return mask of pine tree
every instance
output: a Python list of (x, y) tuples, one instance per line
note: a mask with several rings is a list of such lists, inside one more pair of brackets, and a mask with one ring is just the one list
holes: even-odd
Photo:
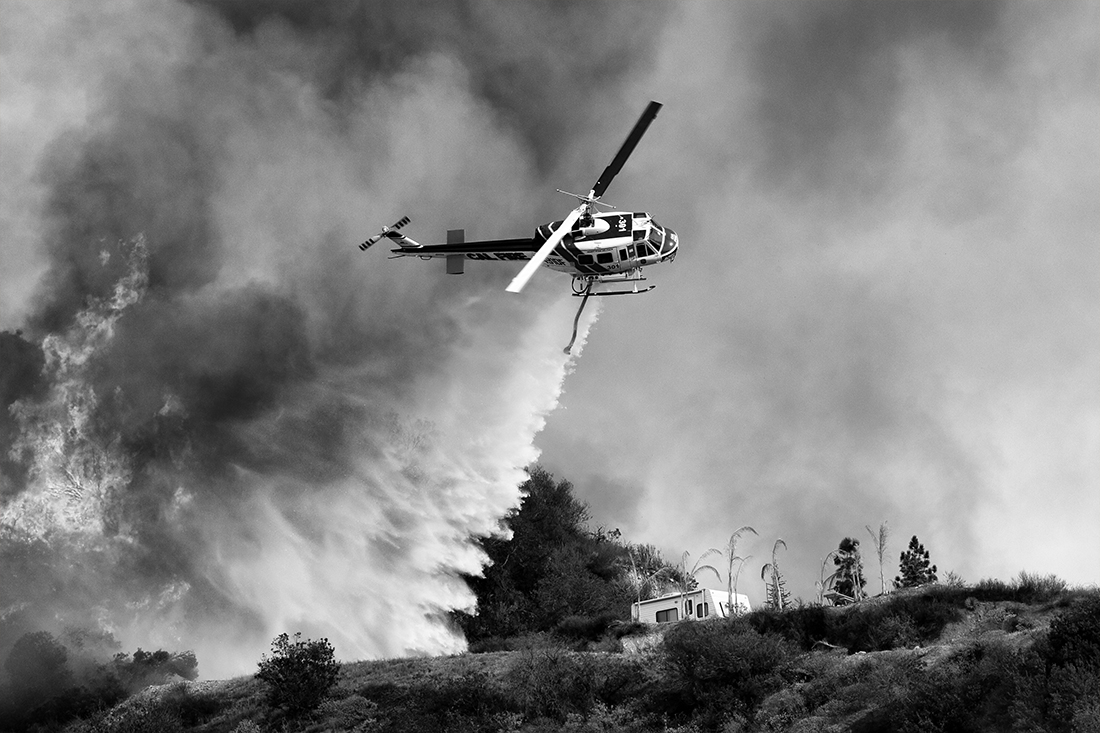
[(863, 589), (866, 583), (863, 573), (863, 568), (858, 539), (846, 537), (840, 542), (833, 562), (837, 568), (834, 578), (833, 589), (839, 593), (859, 601), (864, 595)]
[(914, 534), (906, 550), (900, 554), (900, 575), (893, 580), (895, 588), (915, 587), (929, 583), (934, 583), (938, 581), (936, 573), (937, 569), (936, 565), (931, 565), (928, 552)]

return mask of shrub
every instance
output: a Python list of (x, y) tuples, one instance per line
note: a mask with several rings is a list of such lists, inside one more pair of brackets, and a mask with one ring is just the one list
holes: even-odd
[(271, 657), (263, 656), (255, 677), (268, 684), (268, 702), (274, 708), (284, 708), (289, 716), (294, 717), (316, 709), (336, 682), (339, 672), (339, 667), (334, 658), (334, 649), (327, 639), (302, 641), (300, 633), (295, 633), (293, 642), (284, 632), (273, 640)]
[(889, 729), (904, 733), (927, 733), (931, 731), (980, 731), (976, 717), (979, 698), (978, 690), (967, 684), (969, 675), (952, 664), (942, 664), (927, 670), (918, 670), (908, 682), (908, 687), (891, 707)]
[(468, 670), (459, 676), (447, 679), (430, 691), (422, 691), (421, 695), (425, 700), (424, 708), (436, 714), (441, 724), (440, 728), (453, 728), (457, 722), (477, 722), (492, 719), (499, 714), (508, 712), (511, 708), (511, 701), (500, 688), (486, 673), (473, 670)]
[(673, 713), (696, 710), (696, 715), (709, 724), (727, 718), (734, 712), (749, 716), (763, 699), (784, 685), (780, 672), (794, 657), (796, 650), (791, 643), (774, 634), (762, 635), (741, 626), (727, 623), (704, 621), (678, 624), (666, 633), (660, 649), (673, 684), (679, 691), (681, 709)]
[(124, 653), (115, 654), (110, 666), (114, 674), (128, 693), (132, 694), (151, 685), (163, 684), (175, 678), (194, 680), (198, 677), (197, 660), (193, 652), (189, 651), (174, 653), (163, 650), (148, 653), (138, 648), (131, 657)]
[(517, 705), (508, 691), (486, 674), (475, 670), (468, 670), (459, 676), (442, 678), (429, 678), (410, 686), (399, 686), (389, 682), (377, 682), (362, 686), (357, 693), (336, 704), (327, 701), (323, 706), (326, 727), (339, 730), (366, 729), (383, 733), (411, 731), (477, 731), (514, 730), (517, 726), (508, 724), (509, 719), (518, 718)]
[(591, 711), (597, 700), (597, 682), (593, 659), (587, 656), (554, 649), (522, 652), (510, 670), (510, 686), (518, 707), (526, 719), (548, 718), (563, 724), (570, 713), (586, 715)]
[(493, 636), (470, 642), (468, 649), (469, 653), (483, 653), (503, 651), (518, 651), (561, 647), (561, 641), (550, 634), (537, 632), (528, 634), (507, 637)]
[(319, 704), (318, 710), (328, 728), (344, 731), (349, 731), (358, 728), (367, 728), (374, 725), (377, 721), (378, 715), (378, 706), (376, 702), (369, 700), (358, 694), (353, 694), (340, 700), (328, 699)]
[(784, 688), (766, 698), (761, 704), (756, 714), (754, 723), (766, 731), (788, 731), (799, 720), (806, 717), (807, 711), (805, 701), (797, 692), (790, 688)]
[(643, 636), (650, 633), (650, 628), (647, 624), (636, 621), (613, 623), (609, 629), (609, 635), (616, 639), (621, 639), (630, 636)]
[(569, 639), (589, 641), (596, 641), (602, 637), (616, 619), (614, 615), (605, 614), (596, 616), (582, 616), (572, 615), (564, 618), (555, 626), (555, 633)]
[(109, 711), (95, 715), (89, 720), (75, 727), (76, 733), (182, 733), (184, 726), (177, 712), (172, 706), (157, 698), (147, 698), (142, 700), (127, 702)]
[[(779, 612), (768, 610), (754, 611), (741, 619), (759, 633), (764, 634), (772, 633), (777, 634), (806, 650), (812, 649), (816, 641), (826, 640), (829, 636), (829, 611), (821, 606), (807, 606)], [(739, 620), (733, 620), (735, 625)]]
[(829, 641), (853, 651), (880, 651), (935, 640), (947, 624), (959, 620), (963, 613), (951, 595), (932, 587), (924, 591), (913, 594), (895, 594), (885, 603), (866, 606), (853, 606), (829, 618)]
[(823, 641), (855, 651), (878, 651), (910, 646), (937, 638), (946, 624), (961, 618), (961, 612), (952, 594), (931, 586), (922, 592), (910, 594), (894, 594), (886, 600), (872, 604), (853, 604), (842, 609), (809, 606), (783, 611), (755, 611), (730, 623), (734, 627), (744, 624), (762, 634), (776, 634), (806, 650), (811, 650), (817, 642)]
[(995, 579), (982, 579), (969, 591), (977, 600), (986, 602), (1013, 601), (1032, 604), (1056, 601), (1067, 593), (1067, 583), (1053, 574), (1043, 576), (1022, 571), (1014, 582), (1007, 582)]
[(812, 677), (810, 681), (797, 688), (808, 710), (835, 716), (847, 716), (878, 707), (889, 700), (896, 690), (905, 688), (921, 667), (919, 660), (910, 657), (894, 658), (874, 655), (850, 656), (840, 652), (813, 653), (800, 659), (800, 670)]
[(186, 684), (181, 682), (172, 685), (161, 694), (160, 700), (162, 704), (172, 710), (185, 726), (193, 727), (207, 720), (219, 711), (222, 706), (219, 700), (213, 695), (209, 693), (193, 693)]
[[(0, 713), (0, 729), (21, 729), (62, 724), (75, 718), (85, 718), (117, 704), (131, 694), (150, 685), (162, 684), (174, 678), (194, 679), (197, 675), (197, 660), (192, 652), (174, 653), (166, 651), (144, 652), (138, 648), (131, 660), (128, 654), (118, 653), (108, 662), (97, 661), (97, 654), (117, 647), (109, 635), (100, 635), (78, 628), (67, 631), (62, 641), (45, 631), (26, 634), (15, 643), (4, 663), (11, 680), (9, 702)], [(146, 710), (142, 715), (147, 717), (160, 712)], [(140, 715), (134, 725), (143, 725)]]
[(203, 724), (216, 714), (222, 705), (213, 695), (205, 693), (194, 694), (183, 682), (159, 691), (155, 691), (126, 701), (114, 708), (94, 714), (87, 721), (66, 729), (76, 733), (172, 733)]
[(558, 649), (546, 649), (520, 653), (511, 666), (505, 691), (510, 695), (514, 706), (529, 723), (540, 720), (547, 725), (553, 723), (559, 729), (577, 717), (592, 725), (591, 717), (631, 719), (635, 714), (634, 707), (642, 708), (658, 686), (659, 674), (647, 660), (632, 656), (579, 654)]
[(990, 602), (1009, 600), (1015, 600), (1015, 589), (1013, 585), (998, 579), (981, 579), (971, 590), (972, 595), (977, 601)]
[(233, 729), (232, 733), (262, 733), (262, 730), (258, 724), (251, 720), (243, 720)]
[(1051, 623), (1048, 639), (1050, 648), (1050, 661), (1055, 664), (1075, 664), (1083, 667), (1100, 668), (1100, 593), (1092, 593), (1059, 614)]
[(1026, 603), (1034, 603), (1047, 602), (1055, 599), (1067, 589), (1067, 585), (1065, 581), (1052, 574), (1041, 576), (1037, 574), (1021, 571), (1016, 582), (1017, 596), (1014, 600)]

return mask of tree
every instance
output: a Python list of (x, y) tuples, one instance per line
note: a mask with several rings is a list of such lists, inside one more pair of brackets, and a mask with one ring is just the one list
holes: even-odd
[(884, 580), (883, 565), (887, 543), (889, 535), (889, 531), (885, 522), (880, 524), (877, 533), (872, 530), (869, 525), (864, 525), (871, 537), (876, 551), (879, 564), (880, 586), (880, 594), (885, 594), (887, 591)]
[(784, 540), (778, 538), (773, 546), (771, 563), (766, 563), (761, 569), (761, 578), (765, 583), (766, 597), (765, 604), (767, 608), (783, 611), (790, 603), (790, 595), (785, 586), (785, 581), (778, 566), (777, 553), (780, 546), (787, 550)]
[(268, 683), (268, 700), (272, 707), (284, 707), (291, 718), (315, 710), (327, 696), (330, 689), (335, 685), (339, 672), (339, 666), (334, 657), (334, 649), (327, 639), (301, 641), (301, 633), (295, 633), (293, 642), (285, 632), (273, 640), (271, 658), (264, 654), (254, 677)]
[[(756, 529), (746, 525), (739, 528), (731, 534), (723, 554), (727, 561), (727, 593), (729, 597), (729, 619), (741, 615), (742, 608), (737, 601), (737, 582), (742, 569), (751, 556), (741, 557), (736, 554), (737, 543), (742, 533), (746, 531), (756, 535)], [(733, 568), (737, 564), (736, 574)]]
[(665, 562), (656, 548), (652, 545), (628, 545), (627, 550), (631, 566), (629, 582), (634, 589), (637, 603), (657, 596), (661, 588), (675, 583), (678, 588), (680, 581), (674, 567)]
[(866, 581), (863, 574), (863, 568), (858, 539), (846, 537), (840, 543), (834, 559), (834, 564), (837, 568), (834, 578), (833, 589), (838, 593), (857, 601), (863, 599)]
[(10, 681), (10, 688), (14, 699), (27, 710), (69, 687), (74, 679), (68, 665), (68, 653), (64, 645), (48, 632), (38, 631), (23, 635), (13, 645), (4, 664)]
[(505, 520), (513, 535), (507, 539), (497, 535), (478, 540), (490, 561), (482, 576), (464, 578), (477, 597), (477, 614), (455, 612), (452, 616), (470, 641), (552, 630), (570, 616), (611, 616), (627, 620), (632, 600), (656, 591), (659, 579), (678, 577), (653, 547), (624, 545), (619, 531), (598, 527), (592, 532), (586, 527), (589, 519), (588, 507), (574, 496), (571, 482), (558, 479), (540, 467), (534, 466), (522, 487), (523, 497), (519, 507)]
[(928, 552), (914, 535), (911, 539), (907, 549), (900, 554), (900, 570), (901, 574), (894, 579), (894, 588), (902, 588), (915, 587), (929, 583), (937, 582), (937, 567), (931, 564)]

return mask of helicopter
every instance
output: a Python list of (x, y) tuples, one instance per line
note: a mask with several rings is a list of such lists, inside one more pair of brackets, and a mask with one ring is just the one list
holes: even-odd
[(569, 354), (576, 337), (579, 318), (589, 297), (639, 294), (653, 290), (654, 285), (640, 286), (646, 281), (641, 268), (674, 260), (680, 242), (675, 231), (661, 225), (647, 212), (613, 210), (600, 212), (598, 206), (611, 207), (600, 199), (635, 148), (663, 105), (651, 100), (617, 153), (586, 196), (557, 189), (558, 193), (573, 197), (581, 202), (564, 219), (537, 226), (533, 237), (465, 242), (464, 229), (448, 230), (446, 244), (422, 244), (399, 232), (411, 221), (406, 215), (359, 245), (364, 252), (384, 238), (397, 245), (390, 258), (417, 257), (425, 260), (445, 258), (447, 274), (463, 274), (466, 260), (482, 261), (527, 262), (507, 287), (507, 292), (520, 293), (540, 266), (573, 275), (572, 294), (583, 298), (574, 320), (573, 337), (564, 352)]

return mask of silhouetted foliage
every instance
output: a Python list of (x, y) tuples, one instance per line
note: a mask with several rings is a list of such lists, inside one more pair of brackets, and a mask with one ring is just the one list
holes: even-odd
[(132, 693), (149, 685), (162, 684), (174, 678), (192, 680), (198, 677), (197, 660), (193, 652), (174, 653), (163, 650), (147, 652), (139, 648), (133, 653), (132, 658), (123, 653), (117, 654), (112, 661), (112, 666), (121, 682), (128, 692)]
[(666, 633), (660, 648), (662, 658), (669, 674), (668, 683), (679, 699), (677, 709), (670, 711), (682, 716), (693, 715), (705, 725), (710, 725), (736, 714), (750, 716), (762, 700), (785, 683), (779, 671), (794, 658), (797, 648), (776, 634), (757, 634), (748, 624), (708, 621), (698, 621), (674, 625)]
[(835, 570), (833, 589), (839, 593), (850, 598), (858, 600), (864, 596), (864, 589), (866, 582), (863, 572), (863, 568), (858, 539), (846, 537), (840, 542), (834, 558)]
[(900, 575), (895, 578), (894, 583), (895, 588), (915, 587), (926, 584), (937, 582), (937, 567), (930, 562), (929, 553), (914, 535), (911, 539), (907, 549), (900, 554)]
[(778, 635), (806, 650), (811, 650), (816, 642), (830, 639), (830, 625), (829, 616), (825, 608), (820, 606), (795, 608), (782, 612), (765, 609), (753, 611), (743, 616), (743, 621), (758, 633)]
[(4, 664), (13, 696), (27, 706), (41, 701), (43, 696), (66, 688), (72, 683), (72, 674), (67, 664), (68, 653), (65, 647), (50, 633), (42, 631), (25, 634), (14, 644)]
[(587, 641), (596, 641), (605, 635), (616, 620), (614, 616), (605, 614), (596, 617), (576, 616), (567, 616), (558, 623), (554, 630), (556, 634), (567, 639)]
[(938, 637), (946, 625), (961, 618), (964, 600), (961, 596), (935, 592), (927, 592), (914, 595), (894, 595), (872, 604), (852, 604), (841, 609), (807, 606), (779, 612), (766, 609), (754, 611), (743, 617), (743, 621), (759, 633), (774, 633), (806, 650), (812, 650), (818, 642), (823, 642), (852, 651), (879, 651), (925, 643)]
[(71, 733), (176, 733), (199, 726), (206, 722), (222, 708), (222, 704), (211, 694), (190, 692), (185, 683), (177, 683), (151, 696), (127, 701), (114, 709), (99, 711), (90, 717), (83, 723), (67, 730)]
[[(152, 652), (136, 651), (133, 656), (118, 652), (108, 661), (104, 661), (105, 655), (118, 646), (111, 635), (82, 628), (69, 628), (59, 638), (45, 631), (26, 633), (13, 645), (4, 663), (8, 681), (0, 710), (0, 730), (20, 731), (61, 725), (76, 718), (87, 718), (97, 712), (115, 705), (130, 695), (150, 685), (159, 685), (173, 679), (194, 679), (197, 675), (197, 660), (192, 652), (174, 653), (162, 650)], [(160, 713), (150, 713), (159, 720)]]
[[(1027, 730), (1057, 733), (1094, 730), (1100, 708), (1100, 667), (1088, 663), (1089, 653), (1082, 657), (1072, 653), (1057, 660), (1053, 652), (1054, 624), (1050, 636), (1030, 647), (1014, 648), (998, 640), (982, 641), (966, 646), (938, 665), (913, 669), (906, 684), (891, 701), (890, 729), (902, 732), (935, 730), (950, 731)], [(1076, 632), (1079, 620), (1087, 628), (1091, 621), (1086, 606), (1079, 617), (1067, 614), (1069, 624)], [(1094, 595), (1091, 603), (1096, 604), (1100, 598)]]
[(1049, 633), (1049, 658), (1052, 663), (1061, 665), (1074, 664), (1090, 668), (1100, 669), (1100, 593), (1089, 595), (1073, 604), (1052, 621)]
[(311, 640), (302, 640), (300, 632), (295, 634), (293, 640), (284, 632), (273, 640), (271, 656), (263, 655), (255, 677), (268, 684), (268, 702), (272, 707), (284, 709), (290, 717), (296, 717), (314, 709), (324, 700), (335, 683), (339, 673), (339, 667), (334, 658), (334, 649), (327, 639)]
[[(506, 520), (513, 536), (507, 540), (497, 537), (482, 538), (479, 543), (491, 560), (482, 577), (466, 577), (477, 598), (477, 614), (455, 613), (454, 617), (473, 646), (483, 639), (504, 638), (555, 630), (566, 618), (585, 618), (596, 624), (598, 619), (627, 619), (638, 589), (632, 575), (638, 573), (637, 561), (648, 558), (649, 564), (660, 563), (659, 553), (636, 552), (638, 559), (632, 563), (631, 548), (620, 543), (620, 532), (602, 527), (588, 531), (588, 509), (574, 497), (572, 484), (565, 480), (557, 481), (546, 471), (536, 466), (522, 487), (524, 497), (520, 505)], [(577, 620), (566, 626), (576, 630)], [(675, 576), (670, 567), (665, 576)]]
[(468, 671), (458, 676), (435, 682), (425, 682), (409, 688), (402, 688), (386, 683), (363, 686), (358, 695), (373, 707), (365, 711), (373, 721), (368, 730), (380, 733), (403, 733), (407, 731), (467, 731), (504, 729), (497, 721), (517, 709), (514, 700), (500, 684), (482, 672)]

